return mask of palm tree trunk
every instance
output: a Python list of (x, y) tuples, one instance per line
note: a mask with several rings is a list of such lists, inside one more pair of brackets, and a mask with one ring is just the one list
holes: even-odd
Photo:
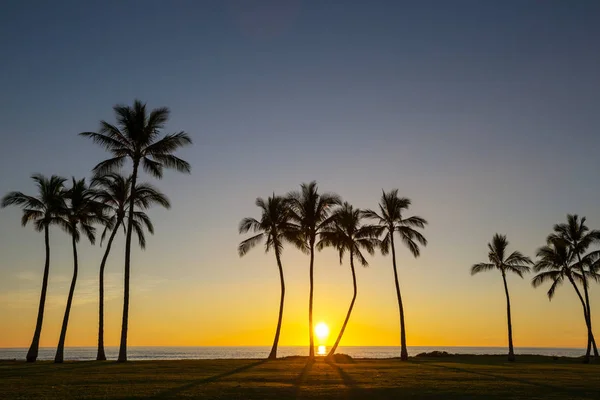
[(310, 277), (309, 303), (309, 359), (313, 360), (315, 356), (314, 351), (314, 345), (313, 312), (313, 304), (314, 282), (313, 276), (314, 266), (314, 240), (311, 240), (310, 245), (310, 267), (309, 271)]
[(45, 225), (44, 229), (45, 239), (45, 263), (42, 286), (42, 290), (41, 292), (35, 331), (32, 342), (26, 357), (27, 362), (35, 362), (38, 356), (39, 344), (43, 322), (45, 303), (48, 284), (50, 255), (49, 236), (49, 226)]
[(590, 353), (591, 343), (595, 341), (590, 327), (586, 303), (580, 291), (572, 277), (573, 276), (567, 275), (570, 282), (574, 288), (579, 298), (583, 308), (584, 316), (586, 323), (587, 333), (588, 337), (586, 353), (584, 359), (584, 363), (589, 363), (590, 359)]
[(508, 361), (515, 362), (515, 357), (514, 352), (512, 334), (512, 327), (511, 310), (509, 293), (506, 280), (506, 276), (504, 271), (502, 271), (502, 274), (507, 304), (507, 312), (508, 334), (508, 347), (509, 345)]
[(69, 292), (68, 297), (67, 303), (62, 325), (60, 337), (54, 362), (57, 363), (62, 363), (64, 356), (64, 347), (66, 336), (70, 312), (75, 288), (78, 272), (78, 260), (77, 251), (76, 240), (74, 235), (72, 235), (72, 240), (74, 263), (74, 268), (72, 280)]
[(591, 317), (591, 308), (588, 290), (587, 280), (585, 271), (581, 262), (581, 257), (579, 253), (577, 254), (583, 281), (584, 293), (585, 297), (586, 317), (586, 323), (589, 331), (588, 338), (588, 343), (586, 353), (586, 357), (590, 357), (590, 348), (593, 342), (594, 356), (597, 360), (599, 358), (599, 354), (595, 342), (593, 339), (593, 331)]
[(352, 273), (353, 283), (353, 297), (345, 319), (339, 334), (333, 346), (327, 356), (328, 358), (333, 357), (342, 337), (345, 330), (355, 303), (357, 295), (357, 288), (355, 270), (353, 260), (353, 253), (354, 252), (350, 251), (350, 264)]
[(275, 253), (279, 271), (281, 288), (280, 306), (279, 309), (278, 321), (274, 340), (272, 348), (270, 353), (267, 359), (277, 359), (277, 350), (281, 327), (282, 321), (284, 303), (285, 291), (285, 286), (283, 270), (281, 261), (279, 251), (275, 245)]
[(124, 298), (122, 324), (120, 346), (118, 358), (118, 362), (127, 362), (127, 340), (128, 324), (129, 302), (130, 270), (131, 249), (132, 229), (135, 200), (136, 185), (139, 160), (134, 160), (130, 194), (130, 199), (127, 231), (126, 235), (125, 254), (124, 290)]
[(116, 234), (121, 221), (118, 220), (109, 238), (105, 252), (101, 262), (99, 276), (99, 323), (98, 340), (97, 361), (104, 361), (106, 358), (104, 347), (104, 272), (107, 259), (110, 252), (112, 243)]
[(409, 359), (408, 358), (405, 329), (404, 312), (400, 289), (397, 270), (396, 261), (395, 249), (393, 236), (394, 230), (390, 229), (393, 266), (394, 271), (395, 283), (397, 297), (399, 309), (400, 319), (400, 325), (401, 347), (401, 360), (405, 361)]

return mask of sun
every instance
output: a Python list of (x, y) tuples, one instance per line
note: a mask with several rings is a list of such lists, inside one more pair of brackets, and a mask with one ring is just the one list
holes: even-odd
[(319, 340), (326, 340), (329, 334), (329, 328), (326, 323), (322, 322), (319, 322), (315, 327), (314, 329), (315, 333)]

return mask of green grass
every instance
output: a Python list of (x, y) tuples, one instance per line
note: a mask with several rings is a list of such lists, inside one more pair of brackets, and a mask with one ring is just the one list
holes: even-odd
[(153, 398), (252, 399), (330, 399), (365, 398), (369, 400), (394, 398), (407, 399), (600, 399), (600, 365), (582, 365), (579, 360), (531, 356), (521, 356), (516, 363), (509, 363), (501, 356), (456, 356), (436, 359), (415, 359), (405, 362), (393, 359), (383, 360), (359, 360), (351, 364), (331, 364), (319, 359), (314, 363), (307, 363), (305, 358), (291, 358), (268, 362), (259, 360), (197, 360), (175, 361), (143, 361), (120, 364), (113, 362), (67, 362), (60, 366), (45, 361), (32, 364), (14, 361), (0, 361), (0, 399), (130, 399)]

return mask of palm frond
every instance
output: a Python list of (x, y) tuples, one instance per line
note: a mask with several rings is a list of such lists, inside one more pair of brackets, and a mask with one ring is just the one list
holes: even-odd
[(241, 242), (239, 246), (238, 247), (238, 253), (240, 257), (241, 257), (248, 253), (248, 251), (257, 245), (262, 241), (264, 237), (264, 233), (260, 233), (247, 239)]
[(491, 270), (496, 269), (496, 265), (489, 263), (477, 263), (479, 264), (474, 264), (471, 268), (471, 275), (474, 275), (478, 273)]

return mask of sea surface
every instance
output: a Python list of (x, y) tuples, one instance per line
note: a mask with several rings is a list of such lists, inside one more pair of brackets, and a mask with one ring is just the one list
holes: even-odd
[[(133, 346), (128, 348), (128, 360), (168, 360), (191, 359), (246, 359), (267, 358), (271, 346), (214, 347), (151, 347)], [(399, 357), (401, 349), (397, 346), (340, 346), (336, 353), (344, 353), (356, 358), (388, 358)], [(507, 347), (444, 347), (408, 346), (409, 357), (423, 352), (442, 351), (458, 354), (507, 354)], [(515, 354), (529, 354), (553, 356), (579, 357), (585, 353), (585, 349), (569, 348), (516, 347)], [(66, 347), (64, 356), (65, 360), (94, 360), (96, 356), (96, 347)], [(295, 356), (308, 356), (308, 346), (280, 346), (278, 350), (278, 357)], [(24, 360), (27, 352), (27, 348), (0, 348), (0, 360), (13, 359)], [(43, 360), (53, 360), (56, 348), (40, 348), (38, 359)], [(105, 347), (107, 359), (116, 359), (118, 354), (118, 347)], [(324, 346), (319, 346), (316, 354), (326, 354), (328, 349)]]

